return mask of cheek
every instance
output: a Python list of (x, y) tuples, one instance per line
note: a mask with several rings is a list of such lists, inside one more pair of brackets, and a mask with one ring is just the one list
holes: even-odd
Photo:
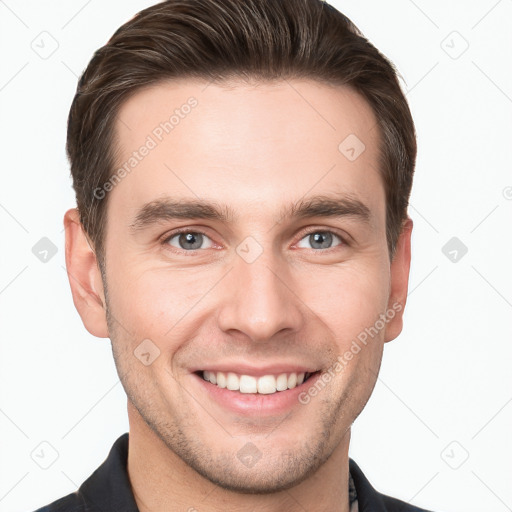
[(348, 265), (335, 268), (328, 268), (315, 272), (314, 279), (310, 279), (315, 285), (303, 283), (301, 297), (304, 301), (329, 327), (336, 336), (344, 339), (348, 336), (357, 336), (362, 330), (373, 325), (386, 308), (389, 294), (389, 274), (383, 265)]
[(137, 340), (147, 338), (159, 340), (175, 331), (182, 321), (189, 320), (188, 315), (192, 314), (194, 306), (208, 291), (212, 286), (213, 278), (211, 274), (190, 269), (175, 270), (158, 268), (138, 268), (118, 265), (109, 282), (113, 291), (109, 291), (110, 302), (115, 306), (112, 310), (116, 317)]
[[(215, 303), (215, 286), (224, 273), (224, 269), (211, 269), (189, 267), (180, 269), (143, 266), (120, 262), (112, 271), (109, 277), (109, 294), (113, 314), (132, 335), (134, 341), (148, 338), (156, 341), (165, 339), (167, 345), (173, 338), (178, 339), (181, 332), (190, 328), (194, 318), (208, 304), (211, 312), (219, 305)], [(298, 292), (297, 308), (303, 310), (306, 316), (313, 314), (329, 328), (324, 335), (335, 336), (341, 343), (348, 343), (366, 328), (372, 326), (386, 307), (389, 293), (389, 270), (384, 263), (374, 256), (336, 266), (318, 266), (313, 269), (295, 268), (289, 275), (290, 287)], [(201, 301), (207, 296), (207, 301)]]

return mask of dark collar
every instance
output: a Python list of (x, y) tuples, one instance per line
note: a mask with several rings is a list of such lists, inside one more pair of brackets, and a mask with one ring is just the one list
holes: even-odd
[[(107, 458), (79, 488), (77, 492), (71, 494), (44, 508), (36, 512), (58, 512), (62, 511), (85, 512), (139, 512), (133, 494), (127, 471), (128, 442), (129, 434), (124, 432), (114, 443)], [(381, 494), (373, 488), (359, 467), (353, 460), (349, 458), (349, 469), (354, 482), (358, 501), (359, 512), (422, 512), (421, 510), (408, 504)]]
[(350, 473), (354, 481), (357, 493), (359, 512), (430, 512), (424, 509), (421, 509), (401, 500), (382, 494), (375, 490), (354, 460), (349, 459), (349, 467)]
[(354, 482), (357, 494), (358, 506), (358, 512), (375, 512), (386, 511), (388, 510), (381, 498), (381, 495), (375, 490), (354, 460), (349, 459), (349, 470)]
[(133, 494), (127, 471), (128, 441), (129, 437), (129, 433), (123, 433), (114, 443), (107, 458), (79, 488), (79, 494), (83, 495), (87, 504), (97, 508), (99, 512), (139, 512)]

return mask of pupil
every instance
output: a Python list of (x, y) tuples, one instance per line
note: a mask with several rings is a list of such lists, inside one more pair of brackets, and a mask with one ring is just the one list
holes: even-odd
[(202, 234), (198, 233), (182, 233), (179, 238), (180, 246), (184, 249), (197, 249), (201, 247), (202, 243)]
[[(310, 243), (313, 248), (318, 248), (322, 249), (329, 248), (332, 242), (332, 234), (330, 233), (318, 232), (310, 235)], [(318, 243), (320, 245), (314, 245)]]

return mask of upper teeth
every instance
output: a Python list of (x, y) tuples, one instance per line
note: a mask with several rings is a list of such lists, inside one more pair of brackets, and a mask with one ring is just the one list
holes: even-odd
[(235, 391), (239, 391), (242, 393), (250, 393), (271, 394), (276, 392), (294, 388), (304, 382), (306, 374), (293, 372), (288, 374), (284, 373), (277, 375), (266, 375), (258, 378), (250, 375), (239, 375), (232, 372), (223, 372), (203, 371), (203, 378), (208, 381), (220, 387)]

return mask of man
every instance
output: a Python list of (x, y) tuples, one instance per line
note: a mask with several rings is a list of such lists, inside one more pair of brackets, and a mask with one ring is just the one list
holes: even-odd
[(377, 379), (384, 343), (399, 336), (407, 293), (412, 222), (406, 214), (416, 156), (415, 128), (392, 64), (373, 47), (344, 15), (320, 0), (171, 0), (144, 10), (120, 28), (103, 48), (98, 49), (81, 78), (69, 115), (67, 148), (78, 207), (65, 212), (66, 260), (74, 302), (89, 333), (111, 339), (116, 368), (128, 398), (129, 432), (118, 438), (106, 460), (77, 491), (39, 510), (44, 511), (338, 511), (419, 511), (416, 507), (376, 492), (348, 453), (351, 425), (366, 404)]

